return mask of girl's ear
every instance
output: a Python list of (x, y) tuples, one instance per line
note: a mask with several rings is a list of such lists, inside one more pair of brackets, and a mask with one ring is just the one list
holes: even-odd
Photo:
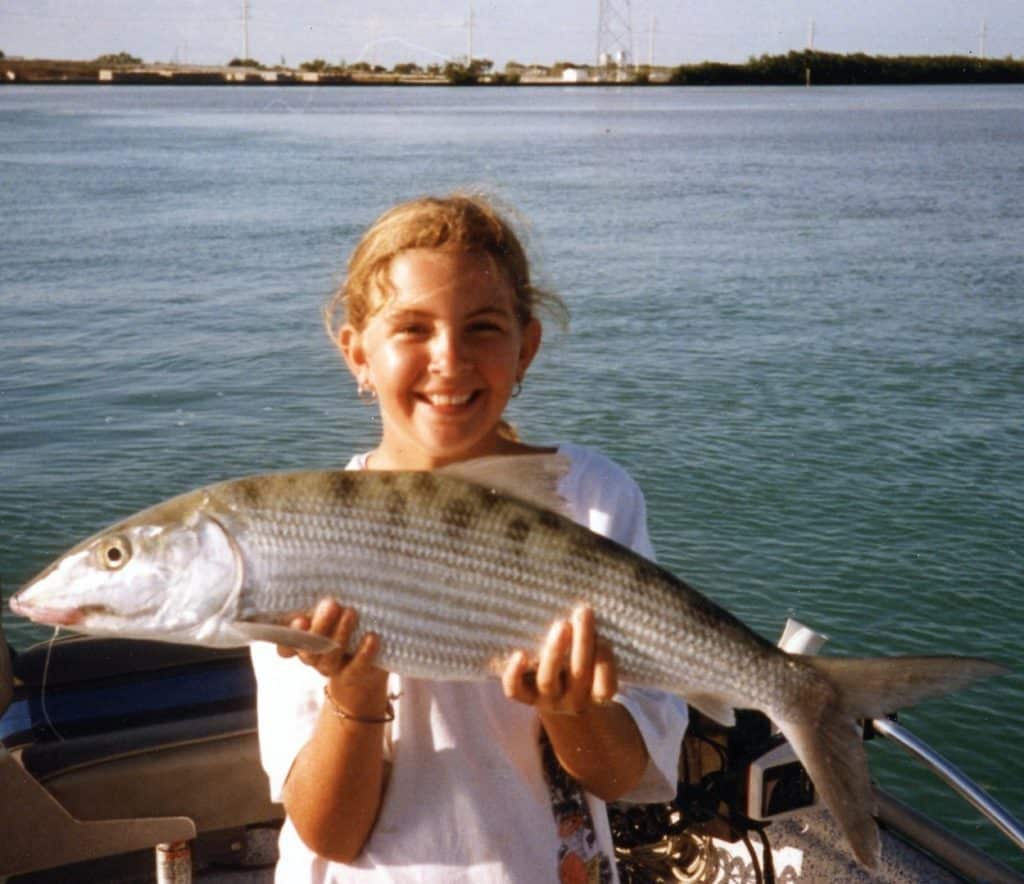
[(542, 326), (539, 320), (532, 317), (523, 328), (518, 367), (518, 375), (520, 380), (524, 377), (531, 363), (539, 350), (542, 338)]
[(361, 333), (347, 322), (338, 332), (337, 343), (342, 353), (344, 359), (351, 373), (359, 384), (363, 383), (367, 369), (367, 361)]

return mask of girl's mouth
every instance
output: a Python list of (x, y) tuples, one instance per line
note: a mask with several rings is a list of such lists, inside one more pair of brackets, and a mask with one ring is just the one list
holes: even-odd
[(458, 394), (436, 393), (421, 393), (419, 396), (432, 406), (439, 408), (457, 408), (468, 404), (477, 397), (479, 391), (471, 391), (473, 392)]

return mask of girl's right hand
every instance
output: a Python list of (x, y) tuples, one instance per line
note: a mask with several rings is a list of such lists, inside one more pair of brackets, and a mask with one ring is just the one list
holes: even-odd
[(362, 637), (352, 653), (349, 646), (356, 633), (357, 614), (330, 599), (321, 600), (310, 616), (295, 617), (290, 626), (335, 640), (339, 648), (319, 655), (278, 646), (280, 656), (297, 658), (327, 678), (319, 716), (310, 738), (298, 753), (284, 784), (282, 798), (287, 813), (303, 841), (318, 855), (342, 863), (352, 863), (361, 853), (377, 818), (387, 780), (388, 765), (384, 758), (383, 724), (392, 718), (387, 691), (388, 674), (373, 663), (380, 647), (379, 637), (371, 633)]
[(296, 657), (329, 679), (330, 695), (340, 700), (347, 695), (362, 695), (366, 698), (384, 694), (388, 674), (373, 663), (380, 646), (379, 637), (373, 633), (364, 634), (354, 652), (349, 653), (349, 645), (358, 625), (358, 616), (352, 608), (343, 607), (333, 599), (323, 599), (314, 610), (312, 617), (301, 615), (292, 620), (288, 626), (333, 639), (339, 646), (334, 650), (319, 654), (278, 645), (278, 654), (284, 658)]

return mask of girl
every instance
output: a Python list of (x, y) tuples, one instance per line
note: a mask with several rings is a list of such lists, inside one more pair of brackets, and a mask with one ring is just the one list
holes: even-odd
[[(275, 800), (283, 801), (287, 816), (280, 841), (277, 881), (531, 882), (617, 880), (604, 801), (667, 801), (675, 795), (678, 752), (687, 721), (684, 703), (653, 691), (618, 688), (614, 657), (595, 635), (593, 612), (583, 607), (552, 626), (541, 648), (525, 648), (508, 659), (499, 682), (451, 683), (398, 677), (374, 666), (380, 639), (367, 633), (353, 649), (318, 655), (254, 646), (253, 659), (258, 681), (261, 754)], [(327, 309), (328, 326), (363, 396), (377, 400), (382, 432), (378, 447), (351, 460), (351, 469), (428, 470), (471, 458), (556, 451), (525, 445), (502, 419), (506, 404), (516, 394), (542, 341), (537, 309), (554, 300), (532, 285), (526, 255), (512, 228), (484, 200), (463, 196), (419, 199), (388, 211), (364, 236), (350, 259), (346, 281)], [(578, 521), (651, 557), (643, 496), (626, 472), (594, 451), (563, 443), (556, 449), (571, 464), (558, 489)], [(358, 612), (326, 599), (307, 617), (299, 617), (291, 625), (333, 638), (346, 649), (356, 630)], [(343, 599), (345, 574), (338, 574), (339, 597)]]

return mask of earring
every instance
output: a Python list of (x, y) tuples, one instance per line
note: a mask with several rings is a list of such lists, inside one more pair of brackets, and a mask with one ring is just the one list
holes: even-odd
[(361, 403), (368, 405), (372, 405), (377, 400), (377, 393), (371, 386), (360, 381), (358, 385), (357, 395)]

